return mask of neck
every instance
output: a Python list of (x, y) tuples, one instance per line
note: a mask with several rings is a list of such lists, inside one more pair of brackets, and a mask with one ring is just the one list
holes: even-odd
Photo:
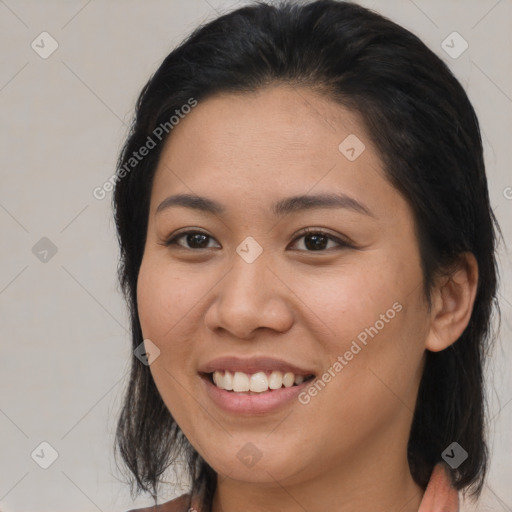
[(396, 457), (386, 460), (381, 457), (374, 457), (374, 463), (369, 465), (345, 464), (318, 477), (294, 483), (280, 482), (274, 480), (264, 483), (242, 482), (227, 477), (223, 479), (219, 474), (217, 487), (213, 498), (212, 512), (232, 512), (239, 511), (242, 503), (244, 512), (259, 512), (263, 510), (270, 512), (317, 512), (334, 509), (338, 512), (383, 511), (418, 512), (424, 490), (414, 482), (410, 473), (406, 456)]

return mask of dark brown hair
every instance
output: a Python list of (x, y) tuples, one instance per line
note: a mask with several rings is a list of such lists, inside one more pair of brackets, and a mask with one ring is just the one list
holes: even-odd
[[(497, 271), (495, 257), (496, 233), (500, 230), (490, 207), (478, 119), (467, 95), (447, 66), (412, 33), (381, 15), (355, 4), (330, 0), (303, 3), (284, 2), (274, 5), (258, 2), (221, 16), (196, 30), (167, 57), (143, 89), (137, 101), (135, 119), (120, 156), (113, 202), (121, 254), (118, 276), (130, 310), (133, 350), (143, 341), (137, 308), (136, 284), (145, 244), (152, 183), (162, 148), (169, 135), (129, 172), (119, 172), (153, 132), (193, 97), (199, 102), (219, 92), (250, 92), (277, 82), (319, 89), (331, 99), (360, 114), (384, 164), (387, 178), (409, 202), (414, 212), (422, 258), (425, 294), (428, 299), (435, 274), (446, 269), (466, 250), (475, 255), (479, 269), (478, 292), (469, 324), (457, 342), (441, 352), (428, 351), (409, 439), (408, 456), (413, 479), (424, 488), (445, 447), (456, 441), (470, 454), (467, 460), (450, 473), (457, 489), (472, 487), (472, 496), (479, 496), (486, 472), (488, 455), (484, 436), (485, 414), (483, 367), (490, 346), (492, 313), (496, 303)], [(133, 478), (131, 488), (156, 494), (161, 475), (181, 452), (187, 459), (194, 492), (202, 493), (205, 510), (209, 510), (217, 475), (188, 442), (162, 400), (148, 368), (135, 357), (117, 428), (117, 447)]]

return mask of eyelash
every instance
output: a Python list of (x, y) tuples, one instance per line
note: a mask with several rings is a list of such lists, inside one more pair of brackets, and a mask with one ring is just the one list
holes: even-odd
[[(309, 234), (319, 234), (335, 242), (339, 245), (338, 249), (347, 248), (354, 248), (354, 246), (346, 241), (340, 239), (321, 229), (315, 228), (305, 228), (300, 231), (298, 235), (292, 242), (292, 244), (296, 243), (301, 238)], [(214, 238), (204, 232), (197, 230), (190, 230), (188, 231), (181, 232), (171, 237), (162, 244), (167, 247), (174, 245), (180, 248), (193, 251), (201, 251), (211, 248), (190, 248), (181, 246), (176, 242), (187, 235), (196, 234), (201, 234), (211, 239)], [(322, 249), (317, 251), (305, 250), (300, 250), (300, 252), (307, 252), (311, 253), (318, 252), (330, 252), (332, 249)]]

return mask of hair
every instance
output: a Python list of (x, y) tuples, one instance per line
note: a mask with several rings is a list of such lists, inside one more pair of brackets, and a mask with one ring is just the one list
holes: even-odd
[[(501, 232), (490, 206), (479, 123), (465, 90), (444, 63), (417, 36), (382, 15), (352, 3), (330, 0), (301, 3), (282, 2), (273, 6), (259, 1), (221, 16), (201, 26), (167, 56), (138, 96), (134, 119), (117, 164), (113, 206), (120, 251), (118, 278), (129, 308), (133, 350), (143, 341), (136, 300), (137, 280), (145, 246), (152, 184), (163, 145), (172, 135), (171, 131), (128, 173), (127, 164), (159, 126), (163, 125), (192, 98), (200, 102), (217, 93), (247, 94), (277, 84), (308, 88), (359, 114), (381, 158), (387, 180), (407, 199), (413, 211), (421, 257), (425, 296), (430, 307), (430, 294), (436, 275), (449, 272), (464, 252), (474, 253), (480, 271), (475, 302), (467, 328), (456, 342), (441, 352), (427, 351), (408, 443), (408, 461), (414, 481), (425, 489), (435, 464), (442, 461), (442, 452), (456, 440), (470, 455), (459, 467), (450, 470), (453, 485), (459, 490), (469, 488), (472, 499), (480, 495), (488, 465), (484, 369), (493, 341), (491, 325), (494, 307), (499, 314), (497, 295), (496, 235)], [(191, 482), (190, 492), (200, 494), (206, 511), (210, 509), (217, 475), (189, 443), (165, 405), (153, 381), (149, 368), (134, 357), (116, 432), (116, 447), (130, 472), (132, 496), (143, 491), (152, 493), (155, 499), (162, 475), (178, 457), (185, 457)]]

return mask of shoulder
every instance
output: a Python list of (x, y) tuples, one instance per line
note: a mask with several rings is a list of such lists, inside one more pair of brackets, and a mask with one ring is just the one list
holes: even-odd
[(190, 494), (184, 494), (172, 500), (162, 504), (150, 507), (139, 509), (132, 509), (127, 512), (189, 512)]

